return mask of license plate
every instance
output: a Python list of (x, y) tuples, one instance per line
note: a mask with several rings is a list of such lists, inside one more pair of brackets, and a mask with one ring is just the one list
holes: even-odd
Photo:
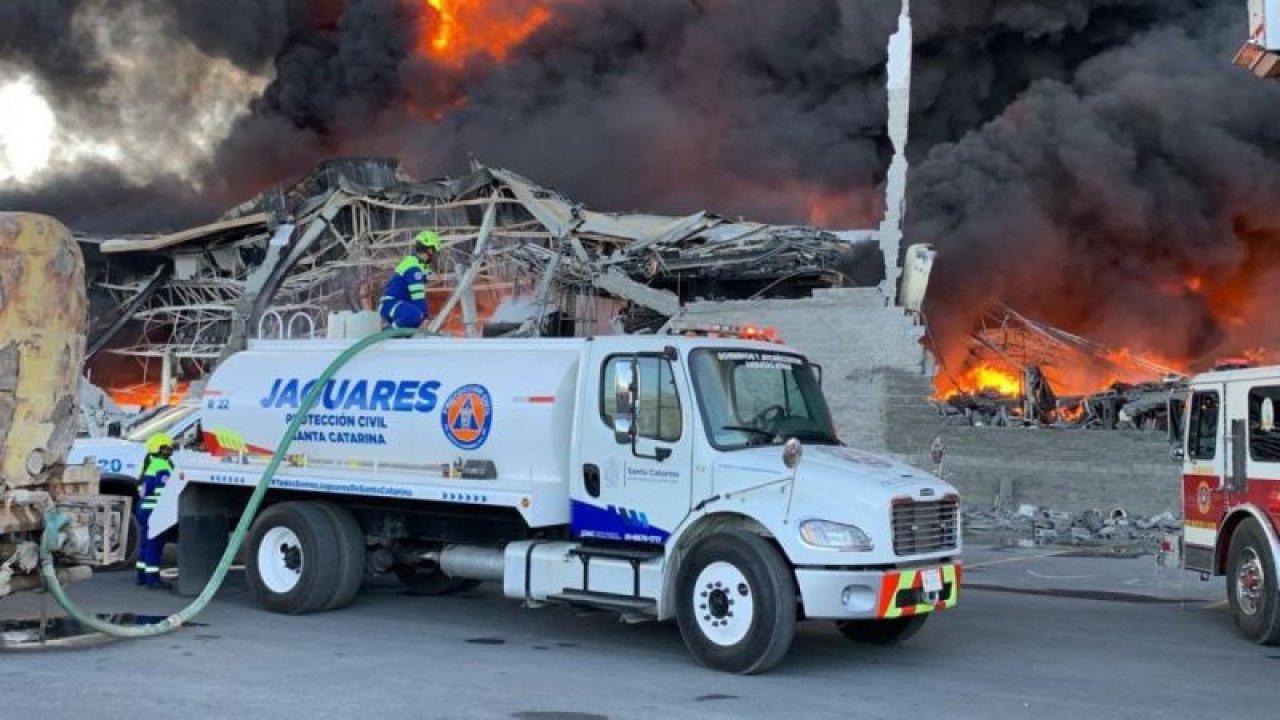
[(941, 569), (928, 569), (921, 572), (923, 589), (927, 593), (937, 593), (941, 592), (943, 587)]

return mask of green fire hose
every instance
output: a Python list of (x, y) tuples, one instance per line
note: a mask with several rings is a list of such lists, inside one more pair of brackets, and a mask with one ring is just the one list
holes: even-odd
[(59, 543), (59, 533), (68, 521), (67, 516), (52, 509), (45, 514), (45, 527), (40, 550), (41, 572), (48, 589), (58, 603), (70, 616), (84, 625), (107, 635), (124, 638), (134, 638), (156, 636), (173, 631), (192, 619), (208, 605), (222, 584), (235, 556), (243, 542), (279, 466), (301, 425), (322, 394), (324, 385), (341, 368), (363, 350), (384, 340), (413, 336), (414, 330), (393, 328), (359, 340), (340, 355), (324, 370), (306, 395), (248, 502), (225, 551), (211, 578), (196, 599), (187, 607), (157, 623), (140, 626), (124, 626), (104, 621), (80, 608), (69, 598), (57, 577), (53, 554)]

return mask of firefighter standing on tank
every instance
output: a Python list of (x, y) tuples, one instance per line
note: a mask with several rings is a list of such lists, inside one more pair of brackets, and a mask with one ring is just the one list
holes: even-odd
[(404, 258), (396, 267), (386, 285), (379, 304), (379, 314), (387, 327), (416, 329), (430, 316), (426, 295), (426, 277), (431, 271), (431, 264), (442, 245), (439, 234), (425, 229), (416, 236), (412, 254)]
[(162, 433), (150, 436), (146, 442), (147, 455), (144, 461), (144, 468), (139, 489), (138, 517), (139, 525), (139, 556), (136, 563), (137, 573), (137, 584), (152, 588), (161, 586), (159, 573), (164, 542), (162, 537), (148, 538), (149, 520), (159, 501), (174, 468), (170, 459), (174, 443), (171, 436)]

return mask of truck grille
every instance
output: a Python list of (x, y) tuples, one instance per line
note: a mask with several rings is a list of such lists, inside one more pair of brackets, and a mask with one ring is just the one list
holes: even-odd
[(930, 553), (957, 548), (957, 525), (958, 499), (951, 497), (930, 501), (899, 500), (894, 502), (892, 516), (895, 554), (900, 556)]

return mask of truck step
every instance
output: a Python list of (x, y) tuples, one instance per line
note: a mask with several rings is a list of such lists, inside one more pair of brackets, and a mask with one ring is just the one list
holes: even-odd
[(569, 552), (572, 556), (583, 557), (596, 557), (629, 560), (641, 562), (661, 557), (663, 553), (662, 547), (648, 548), (616, 547), (592, 545), (574, 547)]
[(614, 610), (620, 610), (636, 612), (656, 612), (656, 601), (647, 598), (609, 593), (584, 591), (572, 589), (565, 589), (560, 594), (548, 596), (547, 600), (551, 601), (597, 607)]

